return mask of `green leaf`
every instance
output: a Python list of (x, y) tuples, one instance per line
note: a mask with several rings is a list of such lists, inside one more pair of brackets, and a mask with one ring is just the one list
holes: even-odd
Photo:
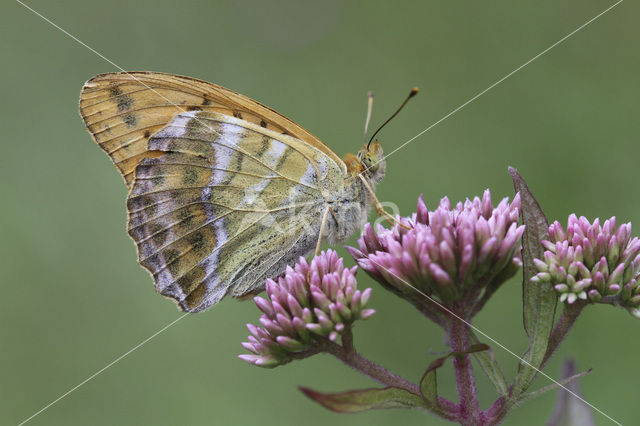
[[(522, 394), (518, 400), (518, 404), (529, 401), (538, 397), (547, 392), (555, 389), (560, 388), (559, 392), (563, 393), (571, 398), (572, 396), (562, 387), (567, 387), (566, 385), (569, 384), (575, 380), (590, 373), (593, 369), (589, 369), (589, 370), (579, 373), (573, 375), (569, 377), (552, 384), (527, 393)], [(568, 387), (572, 392), (576, 392), (570, 387)]]
[(549, 337), (552, 330), (557, 300), (555, 292), (551, 285), (534, 283), (529, 281), (537, 272), (533, 262), (534, 258), (542, 259), (544, 251), (540, 241), (548, 238), (548, 222), (542, 210), (530, 191), (525, 181), (514, 168), (508, 168), (514, 183), (515, 190), (520, 193), (522, 206), (521, 211), (522, 220), (526, 228), (523, 236), (522, 245), (523, 277), (523, 319), (525, 330), (529, 338), (529, 346), (520, 363), (514, 382), (511, 398), (511, 402), (515, 402), (531, 383), (542, 363), (548, 344)]
[(406, 408), (427, 408), (424, 401), (420, 396), (399, 388), (392, 387), (382, 388), (374, 388), (351, 391), (340, 393), (321, 393), (305, 387), (298, 388), (308, 397), (328, 409), (336, 412), (345, 413), (355, 413), (373, 409)]
[(480, 343), (472, 344), (467, 351), (461, 352), (451, 352), (444, 356), (436, 359), (429, 365), (422, 378), (420, 383), (420, 387), (422, 395), (427, 401), (435, 406), (439, 406), (437, 388), (437, 379), (436, 370), (441, 367), (448, 358), (452, 356), (460, 357), (461, 356), (465, 356), (466, 354), (479, 353), (490, 350), (488, 345)]
[[(492, 383), (500, 396), (507, 396), (508, 392), (508, 385), (505, 377), (500, 367), (496, 361), (493, 352), (488, 345), (485, 351), (478, 351), (473, 353), (474, 358), (480, 365), (483, 371)], [(469, 341), (475, 344), (480, 344), (478, 337), (469, 329)]]
[(452, 354), (450, 353), (445, 356), (437, 359), (433, 361), (425, 372), (420, 382), (420, 388), (423, 398), (435, 406), (439, 406), (437, 388), (437, 379), (436, 370), (442, 366), (447, 358)]

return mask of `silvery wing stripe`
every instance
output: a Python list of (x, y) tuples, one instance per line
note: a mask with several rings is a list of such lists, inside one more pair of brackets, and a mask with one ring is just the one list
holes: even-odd
[[(309, 186), (314, 186), (318, 184), (317, 176), (316, 171), (312, 164), (308, 164), (307, 168), (304, 173), (300, 179), (301, 184), (296, 185), (290, 192), (288, 197), (284, 199), (280, 206), (285, 206), (295, 204), (300, 198), (303, 194), (309, 196), (308, 190)], [(321, 199), (320, 195), (318, 198)]]
[(263, 160), (269, 167), (273, 168), (275, 166), (282, 156), (287, 147), (284, 143), (274, 139), (269, 139), (270, 144), (269, 148), (263, 156)]
[(318, 184), (318, 177), (316, 176), (315, 169), (311, 163), (309, 163), (305, 172), (301, 178), (300, 177), (300, 182), (308, 186), (313, 186)]
[(154, 138), (177, 138), (185, 136), (185, 130), (190, 121), (195, 118), (195, 113), (198, 111), (191, 111), (189, 112), (184, 112), (176, 115), (170, 123), (162, 129), (153, 135)]
[[(287, 147), (285, 144), (273, 139), (269, 139), (269, 148), (262, 157), (261, 161), (269, 167), (274, 168), (284, 153)], [(258, 198), (266, 187), (270, 182), (270, 179), (263, 179), (263, 180), (253, 185), (246, 187), (244, 197), (239, 206), (244, 207), (253, 206), (257, 199), (260, 202)]]
[[(176, 138), (184, 137), (186, 131), (186, 127), (189, 121), (193, 119), (195, 111), (193, 111), (176, 115), (170, 123), (153, 135), (152, 139), (148, 140), (150, 144), (154, 138), (154, 140)], [(154, 186), (152, 180), (136, 180), (135, 184), (132, 188), (132, 195), (140, 195), (151, 191)], [(146, 164), (147, 160), (143, 160), (140, 164)]]
[(228, 172), (225, 171), (228, 167), (231, 160), (233, 151), (227, 148), (233, 148), (237, 146), (244, 136), (245, 129), (240, 126), (238, 126), (226, 123), (220, 123), (220, 127), (218, 129), (218, 137), (211, 141), (210, 143), (215, 152), (215, 164), (212, 165), (217, 168), (213, 172), (212, 178), (210, 182), (210, 186), (216, 186), (221, 184), (228, 176)]
[[(159, 268), (155, 280), (157, 290), (163, 294), (177, 298), (183, 298), (186, 296), (180, 288), (173, 284), (174, 278), (173, 274), (166, 268)], [(185, 125), (193, 117), (185, 116), (181, 114), (176, 116), (170, 124), (155, 134), (154, 138), (158, 139), (167, 138), (178, 138), (184, 136), (185, 132)], [(143, 240), (137, 242), (143, 245), (138, 247), (139, 252), (139, 256), (147, 258), (153, 253), (157, 253), (157, 259), (154, 261), (160, 265), (166, 264), (167, 260), (164, 252), (158, 250), (161, 248), (151, 238)], [(135, 179), (130, 197), (140, 195), (146, 194), (153, 191), (154, 187), (152, 180), (148, 179)], [(139, 226), (146, 223), (151, 219), (147, 214), (145, 209), (141, 209), (131, 216), (129, 224), (135, 223)], [(154, 218), (155, 221), (164, 228), (170, 227), (171, 224), (164, 218)], [(144, 165), (153, 160), (144, 160), (139, 164)]]
[[(238, 126), (225, 123), (221, 123), (217, 133), (217, 138), (211, 141), (211, 145), (215, 152), (215, 161), (213, 173), (208, 186), (203, 189), (201, 197), (205, 207), (205, 212), (209, 221), (213, 222), (216, 241), (216, 247), (221, 247), (228, 241), (228, 234), (223, 220), (215, 220), (215, 214), (211, 204), (212, 188), (222, 183), (228, 176), (228, 172), (225, 171), (229, 166), (231, 159), (230, 150), (220, 147), (220, 144), (230, 147), (235, 147), (242, 139), (244, 135), (244, 128)], [(216, 303), (226, 294), (227, 288), (222, 288), (216, 289), (219, 282), (218, 276), (215, 272), (219, 264), (219, 250), (214, 250), (203, 263), (206, 274), (205, 282), (207, 294), (207, 298), (210, 298), (210, 304)]]

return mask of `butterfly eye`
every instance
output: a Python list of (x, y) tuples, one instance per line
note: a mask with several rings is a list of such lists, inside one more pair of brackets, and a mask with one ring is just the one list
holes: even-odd
[(361, 159), (364, 165), (371, 173), (375, 173), (378, 170), (379, 166), (379, 161), (376, 155), (369, 151), (363, 154)]

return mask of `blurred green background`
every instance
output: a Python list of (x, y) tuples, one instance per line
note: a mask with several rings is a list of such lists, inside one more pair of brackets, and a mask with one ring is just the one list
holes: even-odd
[[(32, 0), (29, 5), (124, 69), (162, 71), (192, 76), (221, 84), (265, 103), (304, 125), (341, 155), (360, 148), (367, 90), (375, 90), (373, 126), (385, 119), (415, 84), (422, 92), (380, 136), (387, 152), (395, 148), (614, 3), (605, 0), (361, 2), (111, 1), (105, 2)], [(0, 15), (2, 153), (0, 157), (0, 268), (3, 296), (0, 302), (0, 424), (17, 424), (181, 315), (172, 303), (155, 294), (150, 276), (137, 264), (134, 245), (125, 232), (125, 186), (107, 156), (91, 141), (77, 112), (78, 93), (88, 77), (118, 69), (14, 1), (6, 1)], [(413, 211), (419, 193), (433, 207), (444, 194), (456, 201), (491, 188), (495, 200), (513, 193), (506, 166), (516, 166), (526, 179), (550, 218), (565, 221), (570, 212), (640, 223), (640, 203), (635, 188), (639, 154), (638, 5), (627, 0), (389, 158), (387, 176), (378, 191), (380, 199), (397, 203), (404, 215)], [(32, 425), (244, 424), (327, 425), (445, 424), (423, 413), (397, 410), (341, 415), (326, 411), (301, 395), (298, 384), (324, 391), (338, 391), (375, 385), (326, 355), (267, 371), (238, 361), (247, 322), (257, 322), (257, 307), (229, 299), (207, 312), (183, 319), (32, 420)], [(545, 372), (557, 378), (564, 355), (576, 355), (580, 369), (595, 369), (581, 382), (585, 398), (623, 424), (637, 421), (637, 398), (640, 391), (636, 352), (640, 349), (640, 323), (621, 310), (600, 306), (587, 310)], [(417, 379), (437, 353), (446, 349), (439, 329), (362, 274), (359, 286), (374, 286), (371, 304), (379, 313), (356, 328), (356, 346), (367, 356), (409, 378)], [(515, 279), (505, 285), (477, 318), (476, 325), (518, 354), (527, 348), (522, 326), (520, 281)], [(504, 424), (542, 424), (551, 415), (554, 393), (517, 408)], [(439, 377), (442, 395), (455, 398), (451, 368), (445, 367)], [(497, 347), (494, 352), (509, 377), (513, 377), (518, 361)], [(479, 372), (482, 405), (487, 408), (496, 394)], [(610, 424), (604, 417), (595, 414), (597, 424)], [(533, 387), (550, 384), (543, 377)]]

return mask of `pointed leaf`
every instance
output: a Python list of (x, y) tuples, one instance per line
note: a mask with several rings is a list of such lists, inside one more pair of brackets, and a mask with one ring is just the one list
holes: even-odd
[(481, 343), (478, 342), (471, 345), (466, 351), (458, 352), (453, 352), (454, 357), (455, 356), (461, 356), (465, 354), (473, 354), (481, 352), (490, 350), (490, 348), (487, 344)]
[(515, 402), (531, 383), (542, 363), (548, 344), (549, 337), (552, 329), (557, 301), (555, 292), (551, 285), (529, 282), (537, 270), (533, 262), (534, 258), (542, 259), (544, 251), (540, 241), (548, 238), (548, 222), (542, 210), (530, 191), (525, 181), (514, 168), (508, 168), (514, 183), (515, 190), (520, 193), (521, 201), (521, 215), (523, 223), (526, 226), (522, 241), (523, 281), (523, 319), (525, 330), (529, 338), (529, 346), (520, 363), (514, 382), (511, 402)]
[(472, 344), (467, 351), (459, 352), (451, 352), (444, 356), (437, 359), (430, 363), (421, 380), (420, 385), (422, 396), (429, 402), (439, 407), (437, 388), (437, 379), (436, 370), (441, 367), (448, 358), (452, 356), (460, 357), (468, 354), (477, 353), (490, 350), (488, 345), (480, 343)]
[(433, 361), (425, 372), (420, 382), (420, 388), (423, 398), (434, 405), (438, 406), (437, 377), (436, 370), (442, 366), (447, 358), (452, 355), (450, 353), (445, 356), (437, 359)]
[(374, 388), (350, 391), (341, 393), (321, 393), (305, 387), (298, 388), (308, 397), (328, 409), (336, 412), (345, 413), (354, 413), (374, 409), (405, 408), (426, 408), (424, 402), (420, 396), (409, 392), (403, 389), (393, 387), (381, 388)]
[[(487, 345), (487, 349), (483, 351), (478, 351), (473, 353), (474, 358), (480, 365), (483, 371), (492, 383), (497, 392), (501, 396), (506, 396), (508, 393), (508, 385), (505, 377), (500, 367), (496, 361), (493, 352)], [(469, 329), (469, 340), (475, 344), (479, 344), (478, 337)]]
[(570, 396), (564, 388), (568, 388), (574, 392), (568, 384), (570, 384), (575, 380), (590, 373), (593, 369), (590, 369), (583, 372), (575, 374), (569, 377), (552, 384), (524, 394), (519, 397), (518, 403), (527, 402), (538, 397), (547, 392), (556, 389), (560, 388), (558, 392), (566, 394)]

